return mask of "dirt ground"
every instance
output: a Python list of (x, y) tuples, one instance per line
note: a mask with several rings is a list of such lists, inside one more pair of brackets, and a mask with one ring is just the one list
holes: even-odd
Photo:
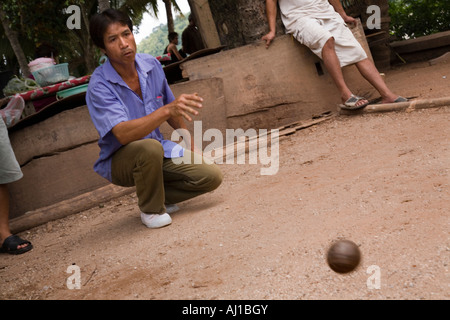
[[(146, 229), (140, 222), (135, 194), (127, 195), (86, 211), (26, 231), (19, 234), (33, 242), (34, 250), (21, 256), (0, 255), (0, 299), (156, 299), (160, 300), (187, 299), (223, 300), (260, 299), (272, 300), (303, 299), (449, 299), (450, 288), (449, 273), (450, 240), (449, 236), (450, 180), (450, 107), (351, 116), (337, 115), (318, 125), (299, 131), (280, 140), (279, 149), (280, 161), (278, 174), (271, 176), (260, 176), (261, 165), (221, 165), (224, 175), (223, 184), (214, 192), (179, 204), (182, 210), (172, 215), (173, 225), (157, 230)], [(396, 67), (386, 73), (386, 82), (396, 92), (406, 97), (433, 98), (450, 96), (450, 63), (429, 66), (426, 62)], [(346, 275), (337, 274), (328, 267), (325, 257), (327, 249), (334, 240), (346, 238), (359, 244), (363, 259), (355, 271)], [(69, 289), (67, 279), (77, 274), (67, 269), (74, 264), (80, 268), (81, 289)]]

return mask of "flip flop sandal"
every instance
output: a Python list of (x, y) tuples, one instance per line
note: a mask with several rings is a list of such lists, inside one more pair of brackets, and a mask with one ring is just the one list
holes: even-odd
[[(32, 244), (29, 241), (21, 239), (19, 236), (15, 235), (11, 235), (5, 239), (1, 248), (0, 247), (0, 252), (12, 254), (16, 255), (25, 253), (33, 248)], [(19, 249), (17, 249), (17, 247), (25, 244), (27, 244), (27, 246)]]
[(394, 99), (394, 103), (403, 102), (408, 102), (408, 99), (401, 96), (399, 96), (395, 101)]
[(370, 104), (369, 103), (369, 102), (361, 104), (362, 105), (357, 105), (358, 102), (362, 100), (368, 100), (362, 97), (356, 96), (352, 94), (348, 100), (343, 104), (340, 105), (341, 110), (342, 109), (349, 110), (355, 110), (363, 108)]

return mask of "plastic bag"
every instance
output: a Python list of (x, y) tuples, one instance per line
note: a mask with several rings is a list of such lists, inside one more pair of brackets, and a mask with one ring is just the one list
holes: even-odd
[(18, 94), (11, 98), (11, 99), (5, 108), (1, 109), (0, 110), (0, 115), (3, 119), (8, 129), (10, 127), (19, 121), (25, 107), (25, 102), (23, 98)]
[(8, 97), (9, 96), (19, 93), (30, 91), (36, 89), (40, 87), (34, 80), (28, 78), (26, 79), (20, 79), (16, 76), (14, 76), (8, 83), (4, 89), (3, 90), (4, 95)]
[(42, 58), (38, 58), (30, 62), (28, 65), (30, 69), (30, 72), (34, 72), (40, 69), (46, 68), (47, 67), (52, 66), (56, 64), (53, 58), (49, 58), (41, 57)]

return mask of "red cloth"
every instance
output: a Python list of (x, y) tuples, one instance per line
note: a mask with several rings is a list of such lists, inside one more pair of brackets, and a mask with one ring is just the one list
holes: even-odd
[(87, 75), (82, 77), (55, 84), (49, 86), (43, 87), (37, 89), (22, 93), (19, 95), (26, 101), (39, 99), (48, 96), (57, 94), (56, 92), (70, 88), (87, 83), (89, 82), (91, 75)]

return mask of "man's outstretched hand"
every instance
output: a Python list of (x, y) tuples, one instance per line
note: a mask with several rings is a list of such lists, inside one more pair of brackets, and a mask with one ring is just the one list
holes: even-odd
[(196, 93), (192, 94), (182, 94), (172, 102), (165, 106), (169, 111), (171, 117), (177, 117), (181, 116), (188, 121), (192, 121), (191, 115), (195, 116), (199, 114), (198, 110), (202, 108), (203, 98)]

